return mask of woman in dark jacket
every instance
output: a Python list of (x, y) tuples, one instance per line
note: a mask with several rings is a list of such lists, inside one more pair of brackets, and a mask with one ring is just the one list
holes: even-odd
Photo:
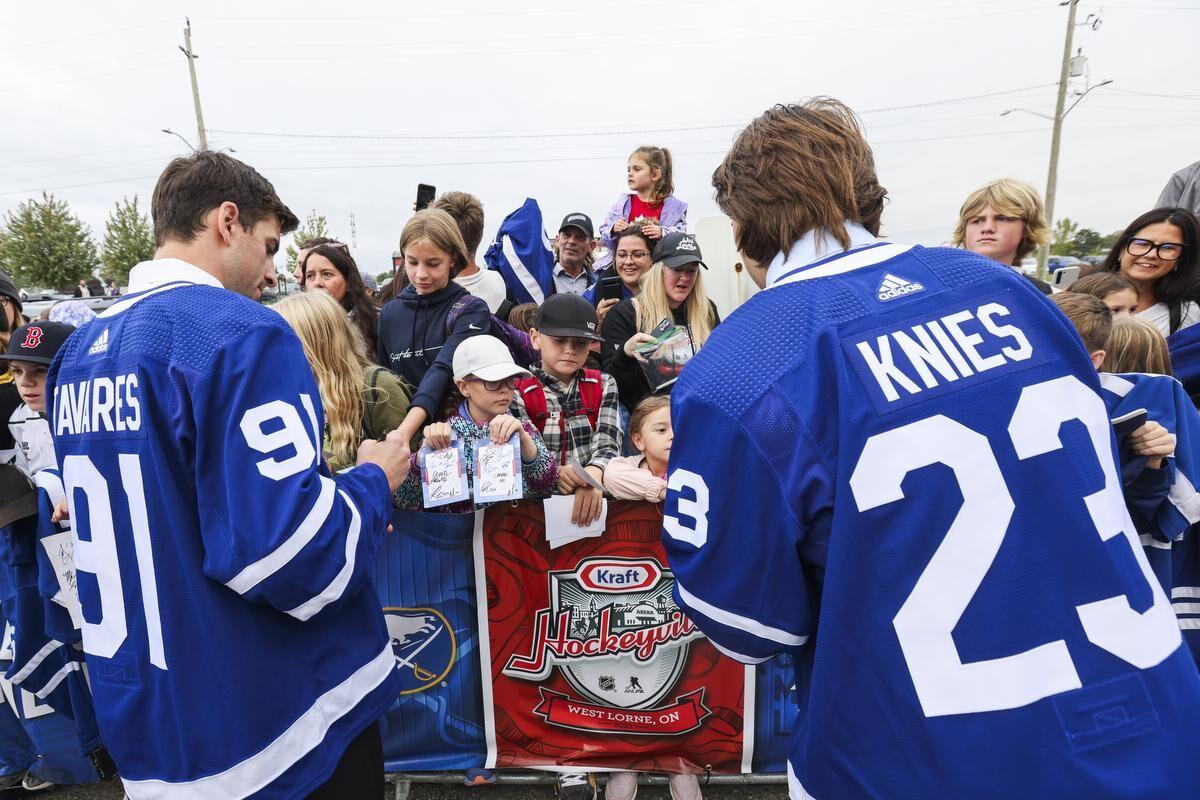
[[(687, 358), (702, 346), (720, 320), (717, 310), (705, 293), (699, 270), (704, 265), (694, 235), (675, 232), (664, 237), (655, 249), (653, 265), (642, 280), (640, 293), (617, 304), (608, 315), (602, 331), (604, 338), (602, 361), (604, 368), (617, 381), (621, 404), (631, 411), (646, 395), (669, 392), (673, 382), (672, 372), (681, 369)], [(637, 348), (656, 340), (651, 334), (666, 318), (686, 331), (688, 345), (677, 358), (655, 370), (653, 354), (639, 353)], [(648, 375), (652, 371), (655, 375), (654, 386)]]
[(379, 319), (377, 361), (416, 388), (409, 410), (400, 428), (405, 440), (410, 440), (429, 422), (434, 421), (453, 384), (452, 362), (455, 349), (465, 338), (490, 331), (490, 314), (486, 304), (471, 297), (467, 291), (451, 281), (468, 263), (466, 247), (456, 224), (446, 211), (427, 209), (415, 214), (404, 227), (400, 241), (408, 285), (383, 307)]

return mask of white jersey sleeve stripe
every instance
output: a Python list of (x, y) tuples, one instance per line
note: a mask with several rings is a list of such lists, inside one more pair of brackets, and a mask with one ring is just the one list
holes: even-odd
[(390, 643), (380, 653), (354, 672), (343, 682), (324, 693), (299, 718), (263, 749), (222, 772), (189, 781), (175, 782), (153, 779), (139, 780), (123, 779), (124, 788), (130, 800), (227, 800), (232, 797), (250, 796), (282, 775), (300, 758), (322, 742), (333, 724), (353, 709), (372, 691), (390, 676), (395, 667), (395, 657)]
[(30, 674), (37, 669), (46, 658), (59, 648), (62, 647), (62, 642), (51, 640), (46, 644), (25, 664), (25, 666), (11, 677), (11, 683), (17, 685), (23, 682)]
[(794, 634), (784, 630), (766, 625), (751, 618), (742, 616), (716, 607), (691, 594), (681, 585), (677, 583), (676, 587), (682, 600), (690, 606), (714, 621), (732, 628), (741, 629), (759, 638), (790, 646), (801, 646), (808, 640), (807, 636)]
[(50, 695), (67, 677), (72, 672), (80, 669), (80, 663), (75, 661), (71, 661), (63, 665), (63, 666), (46, 684), (43, 688), (36, 692), (35, 695), (38, 699), (44, 699)]
[(345, 554), (345, 562), (342, 568), (326, 588), (318, 595), (286, 613), (305, 622), (329, 604), (339, 599), (345, 590), (353, 573), (356, 559), (356, 551), (361, 530), (361, 519), (359, 511), (351, 499), (344, 491), (337, 491), (351, 512), (351, 523), (346, 537)]
[(320, 487), (319, 496), (298, 528), (273, 551), (266, 556), (246, 566), (236, 576), (225, 584), (240, 594), (244, 594), (286, 565), (295, 556), (315, 537), (329, 516), (334, 506), (336, 485), (330, 478), (319, 477)]
[(1192, 524), (1200, 522), (1200, 495), (1185, 474), (1180, 470), (1175, 470), (1174, 481), (1169, 489), (1168, 498), (1178, 511)]
[(711, 645), (721, 653), (734, 660), (744, 664), (760, 664), (770, 660), (770, 656), (761, 658), (748, 656), (734, 651), (719, 644), (714, 640), (710, 638), (708, 640)]

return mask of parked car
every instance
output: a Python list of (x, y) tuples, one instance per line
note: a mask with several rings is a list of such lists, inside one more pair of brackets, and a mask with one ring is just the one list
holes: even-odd
[(1019, 269), (1022, 274), (1029, 276), (1037, 274), (1038, 268), (1038, 260), (1034, 257), (1026, 257), (1020, 261)]

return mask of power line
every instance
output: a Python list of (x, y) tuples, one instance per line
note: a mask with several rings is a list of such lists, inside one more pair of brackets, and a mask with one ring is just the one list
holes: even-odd
[(1174, 94), (1158, 93), (1135, 90), (1122, 89), (1118, 88), (1109, 88), (1110, 91), (1126, 94), (1135, 95), (1192, 101), (1200, 101), (1200, 96), (1189, 96)]
[(83, 39), (89, 39), (122, 33), (133, 30), (137, 30), (163, 24), (172, 21), (171, 17), (119, 28), (93, 32), (70, 36), (6, 46), (7, 51), (19, 50), (34, 47), (41, 47)]
[(0, 168), (53, 161), (66, 160), (76, 158), (83, 158), (100, 155), (137, 150), (166, 147), (166, 143), (156, 142), (156, 143), (77, 154), (59, 156), (36, 159), (25, 159), (0, 164)]
[(1019, 93), (1020, 92), (1046, 88), (1058, 85), (1054, 83), (1048, 83), (1002, 91), (949, 99), (897, 106), (863, 110), (859, 114), (867, 114), (919, 108), (995, 97)]

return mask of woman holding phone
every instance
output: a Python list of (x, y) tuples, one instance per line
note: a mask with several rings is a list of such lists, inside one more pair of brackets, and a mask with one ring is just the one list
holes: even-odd
[(634, 224), (613, 235), (613, 268), (602, 273), (596, 283), (583, 292), (582, 296), (596, 307), (599, 324), (602, 331), (606, 315), (620, 302), (638, 295), (642, 276), (651, 268), (655, 243), (645, 232), (640, 224)]

